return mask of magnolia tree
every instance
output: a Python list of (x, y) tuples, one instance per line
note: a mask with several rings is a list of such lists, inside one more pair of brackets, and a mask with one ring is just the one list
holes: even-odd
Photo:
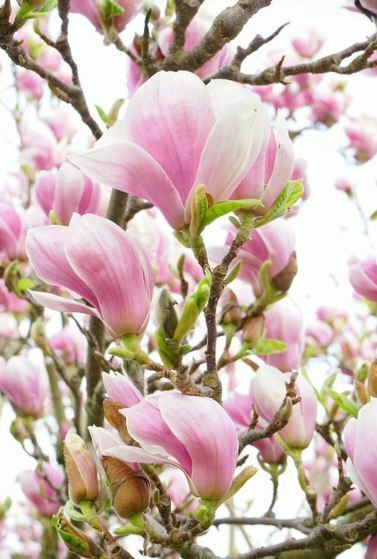
[[(14, 468), (24, 499), (10, 486), (0, 505), (0, 558), (66, 558), (131, 559), (139, 556), (194, 559), (239, 558), (333, 558), (352, 548), (353, 557), (377, 558), (377, 384), (376, 339), (377, 267), (375, 256), (349, 259), (349, 280), (355, 292), (354, 311), (317, 304), (316, 320), (310, 322), (288, 293), (297, 271), (294, 226), (309, 194), (305, 160), (297, 157), (295, 146), (309, 128), (324, 134), (339, 127), (346, 141), (342, 149), (348, 165), (364, 167), (377, 152), (377, 122), (371, 114), (356, 118), (347, 112), (352, 101), (348, 86), (360, 72), (373, 89), (377, 65), (376, 0), (358, 0), (338, 9), (366, 25), (369, 35), (335, 53), (327, 48), (327, 38), (310, 27), (290, 36), (287, 22), (270, 20), (270, 35), (239, 36), (243, 28), (279, 0), (233, 0), (228, 7), (210, 12), (206, 0), (170, 0), (156, 3), (137, 0), (2, 0), (0, 11), (0, 41), (5, 107), (17, 132), (18, 166), (15, 170), (3, 159), (0, 187), (0, 387), (5, 418), (11, 415), (10, 432), (33, 466), (21, 472), (14, 454)], [(113, 99), (110, 85), (107, 109), (87, 102), (71, 47), (70, 20), (91, 22), (81, 32), (101, 35), (104, 49), (117, 49), (124, 58), (126, 99)], [(340, 177), (334, 185), (361, 215), (366, 235), (370, 226), (351, 180)], [(227, 547), (219, 550), (217, 535), (229, 534)], [(284, 48), (277, 49), (273, 43), (285, 34)], [(2, 463), (13, 459), (2, 445)], [(247, 69), (250, 59), (256, 64), (253, 74)]]

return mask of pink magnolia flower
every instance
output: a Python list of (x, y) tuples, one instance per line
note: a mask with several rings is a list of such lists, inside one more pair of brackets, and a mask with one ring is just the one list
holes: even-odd
[(22, 143), (21, 158), (21, 163), (28, 165), (37, 170), (50, 169), (60, 164), (62, 157), (61, 149), (58, 145), (54, 136), (50, 129), (40, 121), (32, 123), (31, 121), (22, 118), (20, 127)]
[(31, 207), (24, 212), (16, 211), (11, 205), (0, 202), (0, 259), (9, 260), (19, 259), (24, 261), (26, 257), (25, 248), (25, 239), (27, 230), (43, 223), (43, 218), (39, 209)]
[[(238, 429), (244, 430), (249, 428), (253, 418), (253, 401), (250, 393), (246, 395), (244, 394), (234, 393), (224, 401), (224, 408)], [(285, 454), (279, 446), (274, 436), (272, 436), (253, 443), (254, 446), (258, 449), (264, 462), (271, 464), (278, 464), (284, 462), (285, 458)], [(263, 429), (266, 425), (264, 421), (259, 419), (256, 428), (259, 429)]]
[(105, 203), (100, 187), (75, 167), (69, 163), (63, 163), (56, 175), (51, 171), (42, 171), (38, 174), (35, 185), (35, 196), (40, 206), (47, 216), (53, 211), (61, 224), (68, 225), (73, 213), (77, 213), (81, 215), (88, 213), (94, 213), (100, 215), (105, 215)]
[(49, 463), (43, 463), (43, 473), (47, 475), (48, 482), (35, 471), (31, 470), (22, 471), (19, 476), (21, 488), (23, 492), (30, 502), (34, 505), (37, 510), (39, 515), (43, 516), (50, 517), (58, 511), (61, 505), (58, 498), (58, 494), (53, 487), (60, 488), (64, 482), (64, 474), (60, 467), (50, 465)]
[(190, 221), (192, 196), (198, 185), (204, 184), (206, 192), (213, 201), (226, 200), (230, 197), (258, 156), (266, 127), (266, 110), (254, 94), (238, 84), (225, 80), (212, 80), (206, 87), (200, 79), (189, 71), (159, 72), (141, 86), (131, 99), (125, 116), (106, 132), (93, 149), (86, 153), (71, 156), (70, 160), (94, 180), (147, 199), (158, 207), (173, 228), (180, 229)]
[[(295, 388), (300, 398), (300, 402), (296, 404), (292, 407), (292, 413), (288, 423), (279, 433), (284, 442), (290, 447), (304, 449), (310, 444), (313, 436), (316, 422), (317, 408), (317, 402), (315, 394), (312, 388), (303, 376), (299, 376), (295, 384)], [(279, 409), (286, 395), (286, 389), (287, 375), (276, 368), (271, 366), (262, 366), (258, 370), (251, 383), (251, 395), (258, 413), (266, 422), (271, 422)]]
[(376, 431), (375, 427), (377, 419), (377, 398), (372, 398), (370, 402), (363, 406), (359, 411), (358, 417), (349, 420), (343, 433), (343, 438), (346, 450), (348, 455), (347, 466), (348, 473), (355, 485), (369, 497), (375, 507), (377, 506), (377, 480), (375, 475), (376, 453), (376, 446), (375, 441), (376, 435)]
[(58, 141), (62, 140), (63, 138), (70, 139), (73, 137), (77, 130), (76, 121), (72, 112), (70, 109), (64, 106), (60, 106), (52, 110), (44, 115), (42, 120), (45, 122), (52, 132), (57, 140)]
[(348, 137), (351, 146), (355, 152), (356, 159), (361, 162), (366, 162), (377, 154), (377, 118), (370, 116), (363, 115), (357, 119), (350, 120), (345, 126), (345, 132)]
[(39, 75), (32, 71), (24, 70), (17, 73), (17, 85), (18, 89), (24, 93), (29, 97), (37, 99), (41, 98), (43, 96), (44, 86), (44, 81)]
[(344, 113), (347, 107), (350, 98), (340, 89), (339, 90), (330, 88), (323, 89), (313, 88), (303, 92), (306, 106), (310, 107), (311, 111), (310, 119), (314, 124), (321, 123), (330, 126), (337, 122)]
[(289, 371), (300, 367), (304, 348), (304, 340), (303, 317), (300, 308), (290, 299), (286, 298), (274, 304), (271, 309), (265, 313), (265, 326), (268, 338), (278, 339), (286, 343), (287, 349), (283, 352), (265, 356), (264, 359), (268, 364), (277, 367), (283, 371)]
[(64, 439), (64, 456), (65, 466), (68, 478), (69, 492), (70, 497), (73, 502), (78, 503), (85, 500), (91, 501), (95, 501), (98, 495), (99, 488), (98, 481), (96, 464), (94, 458), (87, 448), (82, 438), (76, 434), (69, 432)]
[(305, 35), (299, 36), (292, 39), (292, 45), (296, 51), (301, 57), (306, 58), (311, 58), (315, 56), (321, 48), (324, 42), (323, 38), (315, 29), (311, 28), (306, 30)]
[[(255, 296), (261, 295), (263, 288), (260, 279), (259, 274), (262, 264), (268, 260), (272, 262), (269, 271), (269, 275), (272, 282), (275, 277), (287, 267), (293, 255), (295, 247), (295, 235), (293, 230), (285, 220), (276, 220), (265, 225), (260, 228), (253, 231), (251, 239), (242, 246), (237, 259), (243, 263), (238, 277), (251, 285)], [(214, 247), (210, 252), (211, 256), (217, 261), (221, 261), (222, 256), (226, 253), (234, 237), (233, 229), (228, 235), (226, 242), (226, 247)]]
[(64, 298), (50, 293), (32, 292), (34, 299), (43, 306), (64, 312), (78, 312), (98, 317), (107, 325), (113, 336), (118, 337), (128, 334), (138, 334), (144, 331), (148, 322), (153, 288), (153, 275), (145, 253), (127, 233), (110, 221), (99, 216), (88, 214), (81, 216), (73, 214), (69, 227), (55, 225), (35, 228), (29, 232), (26, 242), (26, 248), (29, 259), (37, 274), (47, 283), (73, 291), (87, 302), (83, 303), (76, 300)]
[(68, 325), (62, 330), (54, 334), (49, 338), (49, 342), (56, 354), (64, 358), (65, 362), (68, 364), (84, 364), (86, 360), (87, 346), (87, 342), (85, 336), (80, 332), (76, 326)]
[(26, 309), (27, 303), (25, 300), (18, 297), (13, 293), (9, 291), (5, 284), (4, 280), (0, 279), (0, 311), (10, 311), (16, 313), (21, 313)]
[(9, 340), (16, 339), (18, 335), (18, 324), (16, 319), (13, 314), (2, 312), (0, 314), (0, 340)]
[(126, 408), (136, 405), (142, 400), (143, 396), (133, 383), (129, 380), (127, 376), (119, 373), (103, 373), (102, 376), (104, 386), (110, 401), (121, 404)]
[(22, 356), (13, 356), (7, 362), (0, 356), (0, 389), (14, 406), (24, 414), (35, 417), (39, 417), (43, 413), (44, 405), (47, 394), (47, 381), (45, 372), (27, 358)]
[[(149, 396), (130, 408), (120, 411), (126, 417), (127, 429), (131, 437), (140, 444), (140, 448), (121, 443), (109, 445), (102, 454), (113, 457), (126, 463), (168, 464), (179, 468), (186, 474), (192, 493), (205, 499), (217, 500), (224, 496), (231, 484), (236, 466), (238, 450), (238, 440), (235, 426), (223, 408), (214, 400), (204, 397), (188, 396), (173, 391)], [(91, 433), (95, 438), (99, 428), (91, 427)]]
[[(85, 17), (99, 30), (103, 29), (103, 24), (101, 20), (101, 0), (71, 0), (70, 7), (71, 12), (82, 14)], [(118, 31), (122, 31), (125, 27), (138, 13), (143, 3), (143, 0), (117, 0), (117, 4), (123, 9), (123, 13), (114, 17), (112, 23), (117, 30)]]
[(349, 278), (351, 283), (357, 294), (377, 303), (377, 262), (374, 260), (368, 259), (370, 260), (360, 261), (356, 259), (350, 261), (349, 266)]
[(319, 320), (307, 327), (305, 332), (307, 337), (311, 341), (312, 341), (321, 347), (326, 347), (335, 339), (335, 334), (332, 328), (325, 322)]
[(290, 139), (283, 115), (280, 111), (276, 117), (275, 129), (270, 125), (265, 127), (264, 134), (263, 143), (258, 157), (255, 161), (249, 168), (248, 172), (232, 195), (232, 199), (255, 198), (261, 199), (264, 205), (264, 211), (268, 210), (273, 204), (280, 193), (291, 178), (294, 167), (294, 156), (293, 145)]

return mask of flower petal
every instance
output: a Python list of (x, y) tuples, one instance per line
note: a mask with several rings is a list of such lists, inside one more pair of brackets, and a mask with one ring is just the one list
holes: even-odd
[(192, 469), (191, 478), (199, 493), (202, 498), (217, 499), (223, 496), (229, 488), (232, 481), (237, 462), (238, 448), (238, 440), (235, 427), (231, 420), (225, 411), (218, 403), (211, 399), (193, 396), (187, 396), (178, 393), (160, 394), (159, 403), (162, 418), (177, 438), (187, 450), (192, 460)]
[(128, 234), (108, 219), (91, 214), (81, 216), (74, 214), (71, 220), (66, 245), (66, 254), (70, 264), (80, 279), (90, 285), (98, 300), (98, 308), (104, 321), (115, 334), (122, 335), (128, 333), (140, 333), (144, 328), (149, 315), (153, 284), (153, 277), (151, 269), (142, 250), (135, 245), (134, 240), (131, 244)]
[(34, 269), (38, 276), (51, 285), (59, 286), (73, 291), (94, 305), (98, 302), (94, 294), (72, 269), (67, 259), (65, 252), (65, 243), (69, 235), (68, 227), (54, 225), (49, 226), (36, 227), (28, 231), (25, 244), (27, 254)]
[(71, 155), (69, 159), (93, 180), (107, 185), (130, 194), (141, 197), (151, 202), (159, 208), (171, 226), (176, 229), (180, 229), (184, 224), (183, 205), (178, 193), (170, 179), (160, 165), (143, 149), (134, 143), (125, 140), (121, 142), (112, 143), (101, 138), (100, 145), (85, 153)]
[(125, 119), (128, 138), (146, 150), (162, 167), (176, 188), (184, 205), (195, 178), (202, 151), (215, 120), (209, 95), (205, 86), (199, 78), (190, 72), (179, 71), (177, 72), (160, 72), (156, 74), (140, 87), (131, 99), (126, 114)]
[(192, 467), (191, 459), (185, 447), (174, 435), (163, 419), (157, 406), (153, 403), (153, 399), (145, 400), (138, 404), (120, 412), (127, 418), (127, 428), (130, 436), (136, 440), (144, 449), (153, 454), (167, 454), (173, 456), (179, 463), (187, 474), (190, 475)]
[(77, 301), (63, 297), (58, 296), (53, 294), (44, 292), (30, 291), (31, 295), (36, 302), (42, 306), (61, 312), (69, 312), (73, 313), (75, 312), (89, 315), (94, 316), (100, 318), (99, 314), (95, 309)]

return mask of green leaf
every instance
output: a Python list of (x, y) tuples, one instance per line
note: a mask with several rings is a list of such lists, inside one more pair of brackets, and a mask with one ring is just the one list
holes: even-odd
[(242, 265), (242, 261), (240, 259), (233, 267), (229, 272), (224, 281), (224, 284), (227, 285), (229, 284), (236, 279), (241, 269)]
[(109, 120), (109, 117), (105, 111), (101, 106), (97, 105), (95, 105), (97, 111), (102, 121), (106, 124), (108, 124)]
[(254, 353), (260, 355), (267, 355), (277, 353), (281, 353), (285, 351), (287, 346), (284, 342), (276, 339), (270, 339), (266, 338), (258, 341), (256, 345), (252, 348)]
[(345, 395), (337, 393), (337, 392), (329, 388), (328, 387), (327, 393), (341, 409), (345, 411), (354, 417), (357, 417), (359, 409), (356, 403)]
[(299, 180), (289, 181), (284, 189), (279, 195), (270, 211), (264, 216), (256, 220), (256, 226), (258, 227), (267, 223), (285, 214), (286, 211), (290, 208), (301, 198), (304, 188), (302, 179), (297, 179)]
[(204, 221), (205, 217), (208, 207), (208, 201), (205, 193), (205, 189), (204, 185), (199, 185), (196, 189), (193, 196), (191, 204), (191, 217), (189, 229), (190, 229), (190, 235), (192, 239), (196, 238), (204, 228)]
[(248, 210), (262, 205), (262, 202), (258, 199), (246, 199), (242, 200), (233, 200), (217, 202), (207, 209), (204, 217), (203, 224), (203, 228), (211, 223), (220, 217), (229, 213), (234, 212), (240, 210)]
[(116, 123), (118, 119), (119, 112), (124, 103), (125, 99), (123, 98), (118, 98), (113, 104), (109, 112), (108, 117), (108, 126), (110, 127)]

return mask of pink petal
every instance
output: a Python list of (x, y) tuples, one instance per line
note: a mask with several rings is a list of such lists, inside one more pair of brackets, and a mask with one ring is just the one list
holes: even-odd
[(62, 297), (49, 293), (44, 292), (30, 291), (30, 293), (35, 301), (39, 304), (45, 307), (61, 312), (69, 312), (73, 313), (75, 312), (100, 317), (97, 311), (93, 308), (72, 299)]
[[(158, 207), (173, 228), (179, 229), (184, 225), (183, 206), (178, 193), (171, 181), (159, 164), (144, 150), (132, 142), (124, 141), (112, 144), (101, 138), (100, 145), (87, 153), (71, 155), (69, 159), (93, 180), (146, 199)], [(117, 127), (119, 131), (121, 126)]]
[(258, 156), (261, 147), (267, 115), (261, 103), (257, 108), (246, 101), (229, 108), (217, 121), (209, 136), (203, 151), (197, 175), (188, 200), (185, 207), (186, 219), (191, 210), (190, 206), (193, 193), (197, 185), (204, 184), (206, 193), (212, 194), (214, 201), (225, 200), (229, 199), (232, 194)]
[(194, 181), (202, 152), (209, 134), (214, 124), (214, 117), (208, 93), (202, 81), (192, 73), (184, 71), (177, 72), (159, 72), (142, 85), (130, 100), (125, 119), (128, 137), (148, 152), (162, 167), (178, 191), (184, 204)]
[(41, 171), (37, 176), (34, 188), (36, 198), (40, 206), (46, 215), (48, 216), (50, 211), (54, 207), (54, 203), (56, 184), (56, 176), (53, 172), (49, 171)]
[(91, 287), (98, 301), (98, 306), (104, 321), (114, 333), (121, 335), (128, 333), (139, 333), (144, 329), (149, 316), (151, 298), (153, 286), (153, 277), (151, 269), (142, 250), (135, 246), (125, 231), (107, 219), (91, 214), (80, 216), (74, 213), (69, 228), (69, 233), (66, 244), (66, 254), (70, 264), (80, 279)]
[(38, 276), (51, 285), (59, 286), (73, 291), (95, 306), (97, 302), (94, 293), (88, 288), (86, 283), (81, 280), (73, 270), (67, 259), (65, 251), (65, 244), (69, 236), (69, 229), (66, 227), (53, 225), (49, 226), (36, 227), (28, 231), (25, 244), (27, 254), (34, 269)]
[(167, 454), (173, 456), (179, 463), (187, 474), (191, 474), (192, 465), (190, 457), (186, 449), (169, 428), (162, 417), (159, 409), (153, 404), (151, 400), (143, 400), (138, 404), (128, 409), (121, 411), (127, 420), (127, 428), (129, 433), (144, 449), (153, 454)]
[(57, 179), (55, 202), (54, 208), (61, 223), (67, 225), (69, 222), (73, 213), (78, 211), (84, 187), (81, 172), (70, 163), (65, 163), (60, 167)]
[(218, 403), (211, 399), (184, 395), (176, 393), (160, 394), (159, 403), (161, 415), (170, 429), (187, 450), (192, 460), (192, 472), (190, 477), (202, 498), (215, 499), (222, 497), (230, 487), (236, 466), (238, 451), (238, 440), (235, 427), (223, 408)]

